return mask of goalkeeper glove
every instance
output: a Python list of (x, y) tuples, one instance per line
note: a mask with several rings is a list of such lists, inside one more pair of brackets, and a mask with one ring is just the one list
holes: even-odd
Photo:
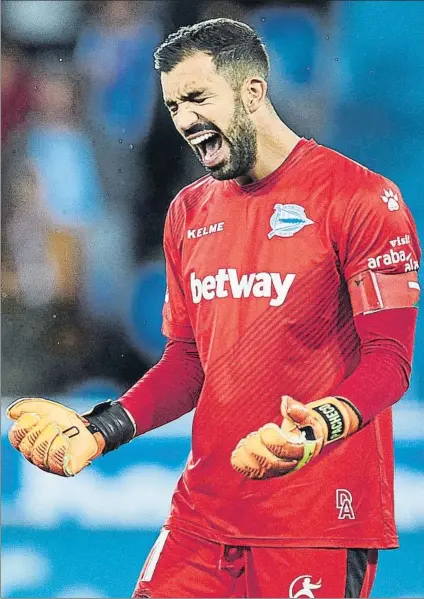
[(24, 398), (16, 401), (7, 408), (7, 416), (15, 422), (9, 430), (9, 439), (12, 445), (23, 454), (26, 459), (41, 469), (62, 476), (73, 476), (90, 464), (92, 460), (130, 440), (135, 435), (135, 427), (132, 420), (121, 404), (107, 401), (95, 406), (91, 412), (81, 415), (73, 410), (53, 401), (39, 398)]
[(231, 463), (234, 469), (250, 479), (263, 479), (281, 476), (298, 470), (320, 454), (324, 446), (353, 434), (361, 425), (361, 418), (359, 412), (344, 398), (328, 397), (307, 404), (303, 404), (288, 396), (283, 396), (281, 406), (283, 421), (281, 428), (274, 423), (268, 423), (258, 430), (248, 435), (239, 442), (231, 456)]

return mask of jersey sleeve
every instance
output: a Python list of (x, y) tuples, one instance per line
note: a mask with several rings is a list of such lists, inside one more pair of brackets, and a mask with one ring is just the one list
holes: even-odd
[(172, 226), (172, 213), (170, 208), (166, 219), (164, 233), (164, 249), (166, 264), (166, 271), (167, 287), (163, 309), (163, 316), (162, 331), (164, 335), (170, 339), (177, 341), (194, 341), (194, 336), (190, 321), (182, 282), (181, 265), (181, 256), (178, 242), (175, 238)]
[(337, 244), (341, 271), (347, 283), (354, 314), (371, 312), (382, 309), (416, 306), (419, 296), (419, 286), (417, 278), (421, 254), (416, 228), (410, 212), (403, 199), (397, 186), (383, 177), (375, 174), (370, 174), (366, 184), (361, 186), (348, 204), (338, 225)]

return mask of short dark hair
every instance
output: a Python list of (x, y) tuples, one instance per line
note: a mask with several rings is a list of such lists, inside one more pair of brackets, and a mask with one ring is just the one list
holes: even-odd
[(155, 67), (160, 73), (168, 73), (183, 60), (198, 52), (203, 52), (211, 56), (217, 69), (229, 72), (232, 82), (236, 83), (250, 75), (257, 74), (267, 81), (269, 73), (269, 58), (265, 47), (258, 35), (251, 27), (244, 23), (226, 18), (217, 18), (182, 27), (174, 33), (170, 34), (154, 53)]

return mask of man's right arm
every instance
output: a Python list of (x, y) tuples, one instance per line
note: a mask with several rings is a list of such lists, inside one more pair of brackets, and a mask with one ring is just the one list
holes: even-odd
[(120, 398), (119, 402), (129, 414), (133, 421), (138, 435), (161, 426), (176, 419), (195, 408), (203, 385), (204, 374), (195, 342), (168, 340), (161, 360), (154, 366), (132, 387)]
[(162, 359), (116, 402), (107, 401), (97, 405), (88, 413), (82, 415), (58, 403), (39, 398), (23, 398), (10, 405), (6, 414), (15, 421), (9, 432), (9, 438), (13, 446), (23, 454), (26, 459), (43, 470), (62, 476), (73, 476), (90, 464), (92, 460), (128, 442), (136, 436), (174, 420), (193, 409), (199, 397), (203, 383), (204, 375), (195, 344), (190, 342), (168, 340)]

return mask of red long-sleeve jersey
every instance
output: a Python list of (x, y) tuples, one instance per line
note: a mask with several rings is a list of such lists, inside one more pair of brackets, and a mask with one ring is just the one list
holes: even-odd
[[(393, 515), (393, 458), (391, 413), (363, 391), (356, 399), (368, 425), (303, 469), (286, 477), (257, 481), (247, 480), (230, 467), (230, 454), (240, 439), (269, 421), (281, 424), (280, 397), (286, 393), (305, 403), (338, 392), (355, 402), (353, 382), (361, 367), (361, 345), (351, 306), (359, 306), (354, 287), (362, 288), (362, 273), (372, 273), (371, 283), (381, 274), (405, 275), (391, 278), (395, 285), (409, 287), (418, 296), (417, 272), (420, 253), (414, 225), (397, 187), (388, 180), (313, 141), (302, 140), (279, 169), (261, 181), (241, 187), (234, 181), (216, 181), (208, 176), (183, 190), (171, 205), (166, 222), (164, 243), (167, 262), (168, 292), (164, 309), (164, 333), (172, 340), (196, 344), (204, 375), (194, 417), (192, 450), (185, 470), (177, 486), (167, 524), (223, 543), (277, 546), (342, 547), (396, 547), (397, 539)], [(411, 304), (384, 303), (376, 286), (377, 308), (398, 308), (399, 314)], [(122, 399), (129, 412), (135, 409), (133, 401)], [(388, 298), (397, 296), (389, 287)], [(407, 380), (408, 356), (404, 360)], [(401, 374), (398, 389), (404, 388)]]

